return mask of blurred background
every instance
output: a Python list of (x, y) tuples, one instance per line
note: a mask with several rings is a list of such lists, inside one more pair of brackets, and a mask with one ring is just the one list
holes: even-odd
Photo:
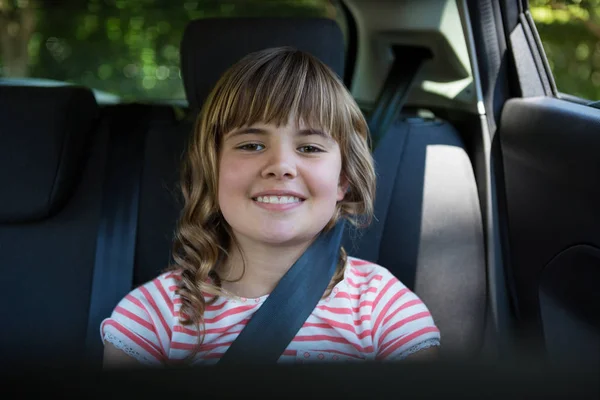
[[(177, 100), (185, 98), (180, 75), (179, 45), (185, 27), (190, 20), (220, 16), (334, 16), (336, 12), (328, 0), (245, 0), (241, 1), (157, 0), (0, 0), (0, 77), (22, 78), (43, 78), (87, 86), (110, 95), (116, 95), (125, 101)], [(213, 41), (219, 38), (206, 38)]]
[(535, 22), (559, 91), (568, 94), (590, 100), (600, 100), (600, 0), (530, 0), (530, 7), (532, 16)]
[[(181, 100), (185, 98), (181, 81), (178, 48), (185, 26), (190, 20), (218, 16), (319, 16), (336, 19), (343, 25), (339, 9), (328, 0), (240, 0), (234, 1), (198, 0), (0, 0), (0, 78), (38, 78), (87, 86), (117, 101), (158, 101)], [(548, 57), (559, 91), (590, 100), (600, 100), (600, 0), (530, 0), (531, 12)]]

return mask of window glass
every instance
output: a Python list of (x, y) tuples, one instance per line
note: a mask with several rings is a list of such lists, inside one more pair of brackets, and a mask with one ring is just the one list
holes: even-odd
[(162, 0), (0, 0), (0, 78), (26, 78), (30, 82), (37, 78), (83, 85), (125, 101), (181, 100), (185, 98), (180, 72), (179, 46), (185, 26), (193, 19), (213, 17), (254, 16), (298, 16), (339, 18), (338, 10), (329, 0), (240, 0), (234, 1)]
[(600, 0), (530, 0), (530, 10), (545, 50), (546, 55), (556, 83), (557, 88), (560, 92), (590, 100), (600, 100)]

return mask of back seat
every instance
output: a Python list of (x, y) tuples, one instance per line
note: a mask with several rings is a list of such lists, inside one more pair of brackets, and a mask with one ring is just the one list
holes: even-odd
[[(90, 300), (96, 243), (101, 212), (106, 163), (110, 153), (110, 130), (118, 129), (120, 118), (132, 118), (125, 105), (106, 109), (103, 121), (111, 120), (110, 128), (99, 122), (100, 111), (89, 90), (70, 88), (3, 88), (0, 97), (0, 162), (6, 163), (0, 170), (0, 183), (4, 194), (0, 200), (0, 261), (4, 289), (1, 296), (3, 329), (0, 339), (1, 364), (10, 365), (12, 361), (75, 360), (83, 351)], [(398, 121), (386, 135), (375, 153), (376, 165), (379, 178), (376, 212), (379, 219), (367, 232), (351, 232), (345, 241), (349, 254), (382, 264), (421, 296), (431, 310), (442, 332), (443, 348), (475, 352), (481, 344), (486, 294), (481, 219), (472, 168), (459, 134), (446, 122), (406, 118)], [(268, 47), (290, 45), (313, 53), (341, 75), (344, 65), (343, 35), (335, 22), (327, 19), (281, 18), (228, 19), (195, 20), (186, 30), (182, 44), (182, 72), (190, 109), (188, 117), (176, 125), (168, 112), (155, 118), (168, 122), (158, 127), (146, 124), (156, 112), (149, 105), (133, 109), (145, 134), (135, 258), (132, 287), (153, 279), (169, 265), (172, 238), (181, 205), (178, 193), (179, 165), (199, 107), (221, 73), (235, 61), (249, 52)], [(389, 191), (390, 196), (380, 196), (382, 189)], [(393, 153), (404, 143), (402, 154)]]
[(414, 290), (429, 308), (441, 332), (442, 352), (447, 355), (464, 357), (479, 354), (484, 344), (486, 325), (487, 292), (485, 251), (482, 220), (474, 171), (460, 134), (447, 121), (404, 115), (397, 120), (380, 142), (374, 153), (378, 178), (374, 220), (368, 228), (360, 232), (347, 231), (345, 246), (351, 255), (375, 262), (387, 268), (410, 289)]
[(0, 363), (7, 366), (16, 363), (52, 363), (61, 359), (73, 359), (82, 351), (87, 319), (97, 232), (100, 214), (108, 135), (98, 129), (100, 110), (90, 90), (77, 87), (58, 87), (50, 88), (1, 86), (0, 91), (0, 189), (0, 258), (2, 290), (0, 296), (1, 323), (0, 336)]
[(130, 104), (99, 107), (90, 89), (72, 86), (52, 87), (18, 86), (0, 86), (0, 182), (2, 193), (0, 197), (0, 264), (3, 290), (0, 295), (2, 322), (0, 337), (0, 366), (70, 363), (79, 362), (84, 353), (97, 244), (109, 168), (115, 149), (115, 136), (133, 134), (159, 124), (163, 127), (174, 122), (175, 114), (169, 106)]

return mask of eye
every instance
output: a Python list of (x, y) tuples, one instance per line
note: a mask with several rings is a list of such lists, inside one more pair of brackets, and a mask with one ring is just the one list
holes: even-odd
[(317, 147), (310, 145), (306, 145), (298, 148), (299, 151), (303, 153), (312, 153), (323, 152), (323, 150)]
[(264, 149), (265, 147), (264, 145), (257, 143), (248, 143), (237, 147), (238, 149), (246, 151), (259, 151)]

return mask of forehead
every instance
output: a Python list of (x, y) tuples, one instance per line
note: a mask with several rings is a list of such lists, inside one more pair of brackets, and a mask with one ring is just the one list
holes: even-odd
[(283, 132), (299, 133), (304, 135), (315, 134), (328, 138), (332, 138), (331, 132), (324, 128), (320, 124), (315, 121), (309, 121), (303, 118), (298, 118), (293, 114), (288, 116), (287, 120), (283, 119), (280, 121), (256, 121), (245, 124), (241, 126), (232, 128), (228, 132), (224, 132), (224, 136), (228, 136), (234, 133), (260, 133)]
[(255, 124), (249, 125), (232, 130), (225, 135), (225, 139), (228, 139), (250, 134), (259, 135), (290, 135), (303, 137), (314, 136), (320, 137), (325, 140), (335, 142), (332, 136), (319, 129), (312, 128), (304, 125), (296, 124), (298, 123), (283, 125), (285, 126), (265, 123), (257, 123)]
[(290, 114), (287, 119), (280, 122), (276, 121), (256, 121), (247, 126), (256, 127), (271, 128), (295, 130), (302, 130), (309, 129), (320, 130), (324, 130), (319, 123), (315, 121), (307, 120), (303, 118), (297, 118), (294, 114)]

